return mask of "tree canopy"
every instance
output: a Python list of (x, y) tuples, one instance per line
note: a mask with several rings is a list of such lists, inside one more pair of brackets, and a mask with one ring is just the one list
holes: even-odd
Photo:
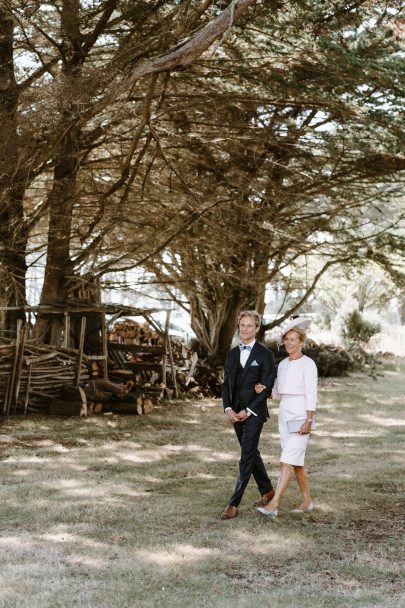
[[(282, 312), (285, 318), (300, 308), (329, 267), (340, 264), (362, 264), (367, 259), (383, 267), (398, 285), (403, 280), (400, 267), (403, 169), (403, 53), (398, 2), (352, 2), (162, 1), (148, 2), (64, 0), (45, 2), (1, 2), (0, 72), (0, 110), (2, 121), (0, 268), (4, 278), (6, 304), (24, 304), (27, 264), (46, 259), (42, 304), (92, 296), (88, 287), (116, 272), (139, 266), (191, 312), (192, 326), (208, 355), (221, 359), (230, 345), (239, 308), (252, 305), (263, 311), (266, 284), (274, 283), (286, 290), (300, 277), (303, 297)], [(46, 321), (37, 334), (46, 336)]]

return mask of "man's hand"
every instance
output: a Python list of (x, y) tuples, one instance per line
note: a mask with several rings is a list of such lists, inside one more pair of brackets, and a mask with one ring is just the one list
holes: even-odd
[(235, 423), (240, 422), (240, 420), (238, 415), (233, 409), (229, 409), (224, 413), (226, 413), (230, 422)]
[(238, 415), (237, 413), (238, 421), (242, 422), (248, 418), (249, 416), (246, 410), (242, 410), (241, 410)]
[(257, 394), (261, 394), (266, 388), (266, 386), (260, 383), (259, 383), (255, 385), (255, 391)]

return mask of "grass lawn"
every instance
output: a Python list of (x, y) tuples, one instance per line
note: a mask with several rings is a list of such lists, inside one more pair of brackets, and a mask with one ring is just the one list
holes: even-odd
[[(405, 607), (400, 555), (403, 550), (403, 496), (401, 488), (404, 436), (405, 369), (391, 364), (377, 381), (358, 375), (346, 379), (326, 381), (321, 385), (317, 426), (306, 455), (315, 509), (310, 515), (291, 515), (289, 510), (300, 503), (297, 485), (292, 482), (276, 521), (262, 518), (252, 505), (258, 494), (252, 479), (243, 501), (238, 519), (224, 522), (218, 519), (233, 489), (237, 471), (238, 451), (233, 430), (224, 418), (220, 401), (171, 402), (142, 417), (94, 417), (86, 419), (33, 417), (7, 420), (0, 427), (1, 487), (0, 512), (0, 608), (147, 608), (151, 607), (178, 608), (246, 608)], [(262, 436), (261, 449), (273, 479), (277, 479), (279, 450), (274, 403)]]

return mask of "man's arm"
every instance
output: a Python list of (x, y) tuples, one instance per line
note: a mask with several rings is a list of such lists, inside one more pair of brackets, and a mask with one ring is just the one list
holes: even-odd
[(259, 382), (267, 387), (260, 394), (256, 394), (254, 398), (249, 402), (248, 407), (254, 414), (257, 414), (257, 407), (263, 403), (271, 394), (275, 379), (275, 361), (273, 353), (267, 349), (265, 350), (268, 351), (264, 353), (260, 376)]
[(229, 354), (228, 354), (224, 370), (224, 381), (222, 385), (222, 394), (223, 404), (224, 410), (229, 420), (233, 423), (240, 422), (239, 418), (235, 411), (232, 409), (231, 402), (232, 402), (230, 390), (229, 377)]
[(224, 370), (224, 380), (222, 386), (222, 397), (224, 410), (231, 407), (231, 397), (229, 385), (229, 353), (226, 359)]

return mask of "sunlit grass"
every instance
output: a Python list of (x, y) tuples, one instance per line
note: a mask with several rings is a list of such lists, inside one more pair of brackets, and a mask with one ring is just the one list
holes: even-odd
[[(248, 488), (237, 519), (223, 523), (218, 517), (234, 487), (239, 452), (232, 429), (225, 421), (219, 401), (175, 402), (156, 408), (150, 416), (76, 419), (41, 418), (11, 419), (0, 427), (1, 489), (0, 516), (0, 607), (5, 608), (151, 608), (163, 606), (167, 608), (257, 608), (341, 608), (396, 608), (403, 605), (401, 569), (403, 522), (403, 459), (405, 379), (400, 366), (375, 381), (364, 375), (322, 382), (317, 430), (311, 439), (307, 461), (316, 509), (310, 516), (293, 516), (289, 511), (299, 503), (299, 490), (293, 481), (276, 521), (260, 518), (252, 504), (258, 495), (253, 483)], [(272, 477), (277, 477), (279, 452), (275, 404), (271, 403), (271, 419), (263, 432), (261, 450)]]

